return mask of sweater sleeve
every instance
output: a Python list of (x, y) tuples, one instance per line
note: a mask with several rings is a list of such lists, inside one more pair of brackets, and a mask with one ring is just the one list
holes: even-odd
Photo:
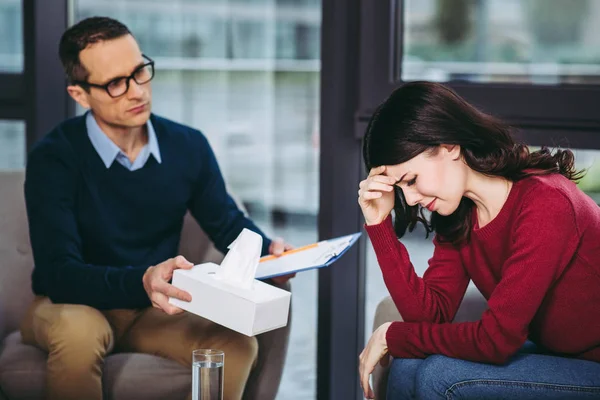
[(383, 275), (384, 280), (394, 302), (404, 321), (411, 322), (429, 322), (438, 323), (452, 321), (464, 296), (469, 280), (461, 261), (459, 251), (449, 244), (440, 242), (436, 237), (433, 242), (435, 246), (433, 256), (429, 261), (429, 265), (422, 279), (417, 275), (404, 245), (398, 241), (390, 217), (380, 224), (365, 227), (372, 241)]
[(85, 304), (99, 309), (147, 307), (150, 302), (143, 287), (142, 278), (144, 273), (149, 266), (136, 266), (126, 267), (91, 265), (84, 262), (82, 254), (82, 243), (75, 214), (75, 204), (77, 181), (77, 170), (71, 157), (64, 155), (53, 146), (46, 145), (30, 152), (26, 170), (25, 197), (31, 242), (36, 272), (42, 278), (44, 294), (56, 303)]
[(393, 323), (387, 333), (387, 343), (393, 357), (412, 358), (423, 358), (435, 353), (465, 360), (498, 364), (505, 363), (526, 341), (531, 321), (538, 310), (546, 294), (574, 256), (580, 238), (571, 204), (560, 191), (553, 189), (543, 197), (531, 197), (525, 200), (514, 224), (513, 238), (509, 256), (503, 264), (501, 278), (488, 302), (489, 308), (478, 322), (434, 324), (428, 322), (414, 323)]
[(195, 189), (188, 206), (191, 213), (214, 243), (216, 248), (225, 254), (230, 243), (234, 241), (244, 228), (246, 228), (259, 234), (263, 237), (262, 255), (267, 255), (271, 241), (237, 206), (235, 202), (228, 192), (215, 155), (205, 136), (200, 135), (202, 141), (201, 156), (202, 165)]

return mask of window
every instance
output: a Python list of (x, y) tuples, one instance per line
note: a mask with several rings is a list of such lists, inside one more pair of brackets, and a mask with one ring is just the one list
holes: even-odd
[[(153, 112), (201, 130), (209, 139), (231, 191), (244, 202), (253, 220), (270, 235), (282, 237), (297, 247), (317, 240), (319, 140), (319, 110), (320, 66), (319, 61), (320, 1), (288, 2), (280, 6), (274, 1), (187, 1), (127, 0), (116, 3), (91, 0), (73, 1), (75, 22), (92, 15), (108, 15), (125, 23), (136, 37), (144, 53), (155, 60), (156, 73), (153, 82)], [(317, 271), (306, 271), (292, 280), (294, 295), (290, 344), (278, 399), (285, 400), (315, 399), (316, 388)]]
[(600, 205), (600, 150), (582, 149), (573, 149), (575, 157), (575, 164), (577, 169), (586, 169), (586, 174), (578, 183), (579, 188), (587, 194)]
[(25, 123), (22, 121), (12, 121), (0, 120), (0, 170), (17, 170), (25, 168), (26, 143), (25, 136)]
[(17, 73), (23, 71), (23, 48), (22, 9), (22, 5), (20, 0), (4, 0), (0, 2), (0, 72), (6, 72)]
[(402, 64), (402, 77), (403, 81), (416, 80), (451, 81), (528, 83), (552, 85), (559, 84), (600, 84), (600, 2), (590, 0), (404, 0), (404, 40)]

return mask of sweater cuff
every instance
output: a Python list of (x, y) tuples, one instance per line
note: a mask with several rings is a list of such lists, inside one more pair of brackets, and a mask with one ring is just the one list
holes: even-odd
[(261, 257), (264, 256), (269, 255), (269, 249), (272, 242), (273, 241), (269, 238), (265, 236), (263, 236), (263, 240), (261, 252)]
[(396, 358), (400, 357), (407, 358), (415, 358), (414, 355), (412, 357), (407, 350), (407, 338), (411, 331), (411, 324), (403, 322), (393, 322), (388, 329), (386, 333), (386, 340), (389, 352), (392, 356)]
[(149, 306), (151, 303), (143, 284), (143, 277), (148, 267), (135, 267), (128, 271), (125, 283), (126, 285), (126, 292), (132, 300), (134, 308), (143, 308)]
[[(386, 254), (385, 252), (391, 251), (396, 249), (398, 244), (398, 239), (392, 224), (392, 219), (390, 215), (386, 219), (379, 224), (375, 225), (365, 225), (365, 228), (370, 238), (374, 248), (377, 254)], [(379, 253), (380, 249), (384, 253)]]

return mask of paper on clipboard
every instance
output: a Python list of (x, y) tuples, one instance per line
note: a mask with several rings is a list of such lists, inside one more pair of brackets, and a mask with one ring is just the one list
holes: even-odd
[(307, 246), (306, 250), (294, 251), (276, 258), (270, 257), (263, 257), (257, 268), (255, 279), (262, 279), (289, 274), (306, 270), (325, 267), (330, 265), (334, 262), (350, 248), (360, 237), (361, 233), (354, 234), (319, 242), (314, 245)]

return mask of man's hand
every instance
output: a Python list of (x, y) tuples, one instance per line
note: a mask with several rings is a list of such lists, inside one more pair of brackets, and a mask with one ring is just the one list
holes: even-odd
[[(282, 238), (275, 238), (271, 243), (269, 249), (269, 254), (279, 256), (284, 253), (282, 252), (288, 251), (293, 249), (293, 246), (284, 242)], [(281, 285), (285, 284), (291, 278), (295, 277), (296, 273), (280, 276), (271, 278), (276, 284)]]
[(173, 297), (183, 301), (191, 301), (192, 297), (188, 292), (179, 289), (168, 283), (172, 278), (174, 269), (191, 269), (193, 265), (181, 255), (174, 258), (169, 259), (160, 264), (151, 267), (147, 269), (143, 277), (143, 285), (154, 307), (158, 308), (171, 315), (183, 312), (183, 310), (168, 303), (168, 298)]
[(361, 385), (365, 398), (370, 399), (374, 399), (374, 394), (369, 383), (369, 378), (375, 367), (380, 360), (382, 365), (385, 366), (389, 363), (388, 349), (386, 337), (387, 330), (390, 328), (391, 321), (380, 326), (372, 335), (367, 345), (359, 357), (360, 362), (359, 369), (359, 376)]

